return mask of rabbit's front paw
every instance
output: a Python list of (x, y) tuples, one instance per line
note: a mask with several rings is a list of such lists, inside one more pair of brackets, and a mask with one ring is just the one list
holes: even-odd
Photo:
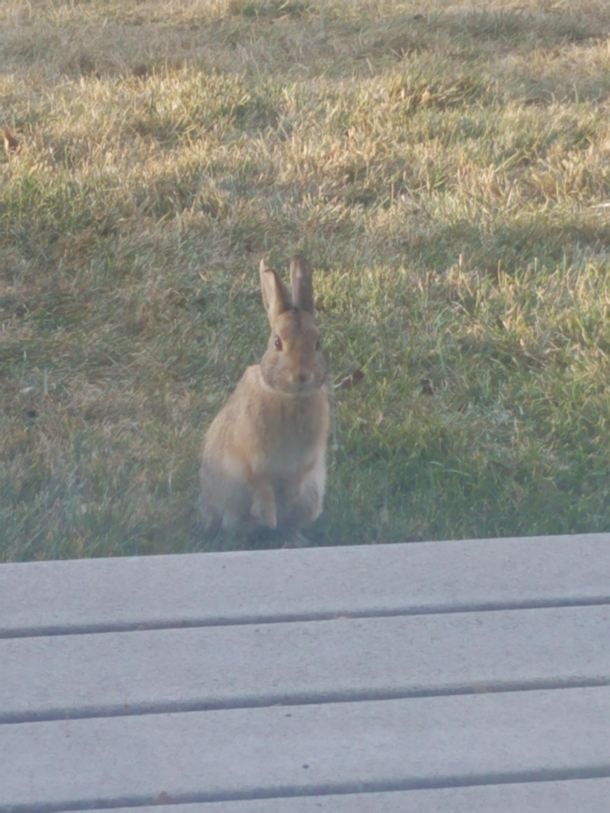
[(253, 498), (250, 512), (253, 519), (254, 519), (264, 526), (274, 530), (277, 526), (277, 511), (274, 491), (271, 485), (265, 484), (257, 487), (253, 494)]

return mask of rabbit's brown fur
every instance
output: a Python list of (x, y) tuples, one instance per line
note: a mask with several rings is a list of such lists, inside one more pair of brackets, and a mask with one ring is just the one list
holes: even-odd
[(213, 534), (221, 527), (247, 531), (261, 527), (294, 533), (315, 520), (321, 514), (326, 476), (326, 447), (329, 424), (329, 403), (325, 385), (327, 372), (313, 316), (313, 272), (305, 257), (297, 255), (291, 261), (292, 298), (275, 271), (262, 261), (260, 271), (263, 298), (272, 330), (267, 349), (260, 364), (247, 368), (229, 400), (213, 421), (206, 435), (200, 472), (202, 517), (209, 532)]

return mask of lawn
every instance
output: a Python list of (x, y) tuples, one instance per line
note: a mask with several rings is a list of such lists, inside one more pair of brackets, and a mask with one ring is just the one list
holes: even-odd
[(258, 285), (258, 264), (262, 255), (284, 270), (291, 253), (302, 250), (316, 268), (316, 308), (331, 373), (333, 416), (325, 513), (307, 533), (314, 544), (326, 545), (610, 530), (610, 6), (603, 0), (456, 2), (435, 0), (5, 0), (0, 6), (0, 124), (6, 128), (0, 155), (0, 561), (192, 551), (244, 545), (228, 535), (206, 540), (196, 513), (198, 459), (205, 430), (247, 366), (260, 358), (269, 334)]

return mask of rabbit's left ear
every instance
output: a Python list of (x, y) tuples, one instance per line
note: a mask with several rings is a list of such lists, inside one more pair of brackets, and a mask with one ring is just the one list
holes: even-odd
[(313, 315), (314, 311), (313, 276), (313, 270), (310, 264), (303, 255), (294, 255), (290, 262), (290, 275), (294, 305), (298, 308), (305, 311)]
[(275, 321), (280, 314), (293, 307), (292, 300), (290, 294), (274, 269), (270, 268), (265, 259), (260, 262), (260, 278), (263, 301), (271, 325)]

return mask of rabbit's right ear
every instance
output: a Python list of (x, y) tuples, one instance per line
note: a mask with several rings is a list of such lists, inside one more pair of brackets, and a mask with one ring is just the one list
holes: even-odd
[(268, 315), (269, 320), (272, 324), (280, 314), (293, 307), (291, 297), (289, 292), (279, 277), (274, 269), (270, 268), (265, 259), (260, 262), (260, 277), (263, 302)]
[(313, 276), (313, 270), (310, 264), (303, 255), (297, 254), (292, 257), (290, 263), (290, 275), (292, 288), (293, 300), (296, 307), (313, 315), (314, 311)]

